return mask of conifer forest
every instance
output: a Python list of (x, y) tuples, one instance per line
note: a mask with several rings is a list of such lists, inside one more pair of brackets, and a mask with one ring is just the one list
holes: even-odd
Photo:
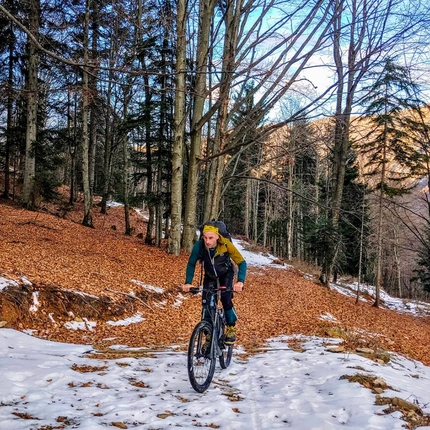
[[(203, 0), (197, 1), (171, 0), (0, 0), (0, 205), (11, 201), (29, 210), (42, 211), (45, 203), (58, 201), (65, 211), (79, 201), (83, 201), (82, 224), (92, 229), (94, 211), (107, 212), (109, 200), (124, 204), (125, 234), (131, 235), (130, 211), (137, 207), (148, 212), (147, 232), (142, 241), (157, 247), (166, 245), (168, 253), (178, 255), (182, 249), (190, 252), (200, 223), (214, 218), (224, 220), (233, 236), (239, 236), (290, 264), (318, 266), (321, 284), (328, 286), (339, 277), (350, 276), (402, 298), (430, 299), (430, 91), (430, 11), (425, 0), (383, 0), (374, 3), (363, 0)], [(377, 292), (374, 306), (380, 306)]]

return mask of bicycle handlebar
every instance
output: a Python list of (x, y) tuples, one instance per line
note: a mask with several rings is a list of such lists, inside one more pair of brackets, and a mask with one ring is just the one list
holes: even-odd
[[(198, 286), (200, 287), (190, 287), (189, 292), (193, 294), (193, 295), (203, 291), (203, 286)], [(212, 292), (213, 290), (215, 292), (219, 290), (220, 291), (226, 290), (226, 288), (225, 286), (221, 286), (218, 288), (212, 288)]]

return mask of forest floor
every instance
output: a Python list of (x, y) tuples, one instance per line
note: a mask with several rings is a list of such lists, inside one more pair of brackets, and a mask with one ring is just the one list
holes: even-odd
[[(94, 229), (82, 226), (82, 204), (77, 203), (73, 208), (61, 203), (46, 205), (43, 211), (35, 212), (25, 210), (8, 201), (0, 200), (0, 277), (16, 281), (16, 285), (0, 289), (0, 320), (2, 325), (20, 330), (32, 330), (35, 336), (56, 341), (90, 344), (100, 351), (109, 351), (109, 346), (121, 344), (143, 349), (158, 349), (174, 346), (185, 349), (192, 329), (200, 316), (200, 297), (182, 294), (179, 287), (183, 282), (188, 255), (173, 256), (167, 253), (165, 244), (160, 248), (143, 244), (147, 221), (136, 211), (131, 211), (132, 236), (125, 236), (123, 207), (110, 207), (107, 215), (101, 215), (99, 206), (94, 206), (93, 217)], [(397, 352), (430, 365), (430, 317), (398, 313), (384, 308), (384, 304), (379, 308), (372, 307), (373, 299), (356, 303), (354, 299), (322, 286), (298, 270), (279, 266), (273, 267), (249, 267), (244, 292), (235, 294), (234, 303), (239, 316), (237, 342), (248, 354), (264, 347), (266, 339), (280, 335), (314, 335), (332, 337), (336, 334), (343, 338), (345, 345), (358, 345)], [(141, 321), (128, 325), (112, 325), (112, 321), (118, 321), (141, 315)], [(337, 321), (330, 322), (320, 317), (330, 313)], [(83, 329), (76, 329), (77, 322), (83, 324)], [(196, 286), (200, 274), (196, 272)]]

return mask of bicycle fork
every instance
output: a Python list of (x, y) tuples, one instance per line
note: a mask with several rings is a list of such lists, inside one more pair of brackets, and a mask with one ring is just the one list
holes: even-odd
[(218, 310), (218, 312), (216, 312), (214, 320), (213, 319), (212, 343), (211, 347), (214, 348), (216, 358), (222, 356), (222, 348), (221, 350), (223, 340), (222, 338), (224, 335), (224, 325), (222, 312)]

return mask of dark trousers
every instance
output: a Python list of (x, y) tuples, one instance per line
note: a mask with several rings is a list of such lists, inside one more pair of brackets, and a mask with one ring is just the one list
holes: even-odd
[[(234, 325), (237, 319), (237, 315), (234, 309), (232, 298), (233, 300), (233, 281), (234, 273), (233, 271), (229, 272), (225, 275), (219, 278), (220, 282), (220, 287), (226, 287), (221, 292), (221, 301), (224, 311), (226, 318), (227, 325)], [(204, 319), (210, 320), (210, 314), (208, 308), (210, 304), (211, 291), (217, 286), (217, 280), (206, 276), (205, 275), (203, 283), (202, 301), (203, 311), (203, 315)]]

